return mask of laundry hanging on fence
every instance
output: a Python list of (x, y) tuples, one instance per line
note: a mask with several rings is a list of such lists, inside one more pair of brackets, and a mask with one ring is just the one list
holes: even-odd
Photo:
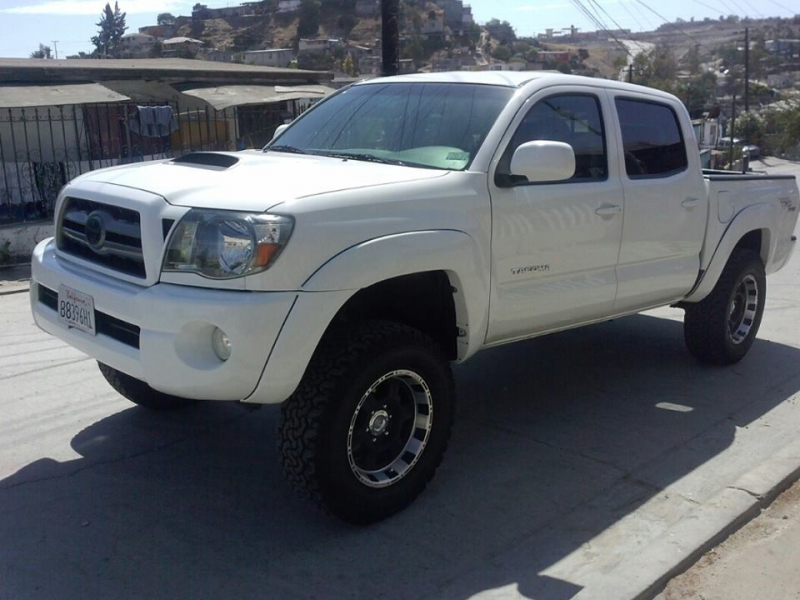
[(150, 137), (163, 137), (168, 135), (179, 128), (176, 116), (171, 106), (167, 105), (163, 106), (137, 106), (137, 112), (130, 118), (129, 125), (130, 130), (143, 136)]

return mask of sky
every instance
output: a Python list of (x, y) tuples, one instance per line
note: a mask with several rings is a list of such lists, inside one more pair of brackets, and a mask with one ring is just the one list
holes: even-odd
[[(0, 57), (26, 57), (42, 43), (53, 47), (56, 39), (59, 58), (82, 51), (89, 52), (93, 49), (89, 40), (97, 31), (97, 21), (104, 5), (104, 0), (0, 0)], [(722, 14), (734, 14), (756, 18), (767, 16), (789, 17), (800, 12), (800, 0), (671, 0), (667, 2), (652, 0), (584, 0), (584, 5), (601, 7), (604, 19), (611, 28), (614, 20), (621, 27), (635, 30), (651, 30), (663, 23), (662, 17), (672, 21), (679, 17), (685, 19), (717, 18)], [(534, 35), (548, 28), (559, 29), (573, 25), (584, 30), (596, 29), (570, 0), (467, 0), (479, 24), (494, 18), (510, 21), (519, 35)], [(196, 0), (120, 0), (120, 9), (127, 13), (128, 32), (133, 32), (142, 26), (154, 24), (158, 13), (171, 12), (176, 15), (189, 15)], [(209, 7), (218, 7), (238, 4), (238, 0), (205, 0)]]

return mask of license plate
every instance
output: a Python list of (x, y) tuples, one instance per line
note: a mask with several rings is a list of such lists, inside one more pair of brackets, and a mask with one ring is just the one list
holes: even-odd
[(63, 285), (59, 287), (57, 312), (60, 320), (69, 327), (78, 329), (96, 335), (95, 324), (94, 305), (92, 296), (72, 289)]

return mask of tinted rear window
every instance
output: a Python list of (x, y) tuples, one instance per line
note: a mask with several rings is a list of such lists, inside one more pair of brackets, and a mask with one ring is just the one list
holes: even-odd
[(632, 179), (667, 176), (685, 170), (688, 166), (686, 151), (677, 116), (669, 106), (652, 102), (618, 98), (616, 104), (620, 122), (625, 156), (626, 174)]

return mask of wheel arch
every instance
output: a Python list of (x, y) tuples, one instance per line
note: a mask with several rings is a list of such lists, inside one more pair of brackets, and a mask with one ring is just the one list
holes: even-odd
[(745, 248), (756, 252), (761, 258), (765, 266), (769, 265), (775, 250), (775, 237), (772, 232), (777, 228), (778, 211), (776, 207), (765, 203), (761, 203), (749, 207), (739, 213), (731, 222), (721, 239), (706, 270), (702, 274), (694, 289), (687, 295), (685, 302), (694, 303), (703, 300), (713, 289), (730, 257), (735, 250)]
[(367, 241), (352, 247), (330, 259), (305, 282), (276, 342), (256, 390), (246, 401), (258, 403), (278, 403), (290, 396), (296, 388), (325, 332), (335, 325), (347, 326), (358, 319), (371, 318), (394, 320), (421, 330), (438, 342), (451, 360), (464, 361), (483, 345), (487, 328), (489, 296), (489, 259), (482, 256), (477, 245), (469, 235), (460, 231), (436, 230), (398, 234)]

